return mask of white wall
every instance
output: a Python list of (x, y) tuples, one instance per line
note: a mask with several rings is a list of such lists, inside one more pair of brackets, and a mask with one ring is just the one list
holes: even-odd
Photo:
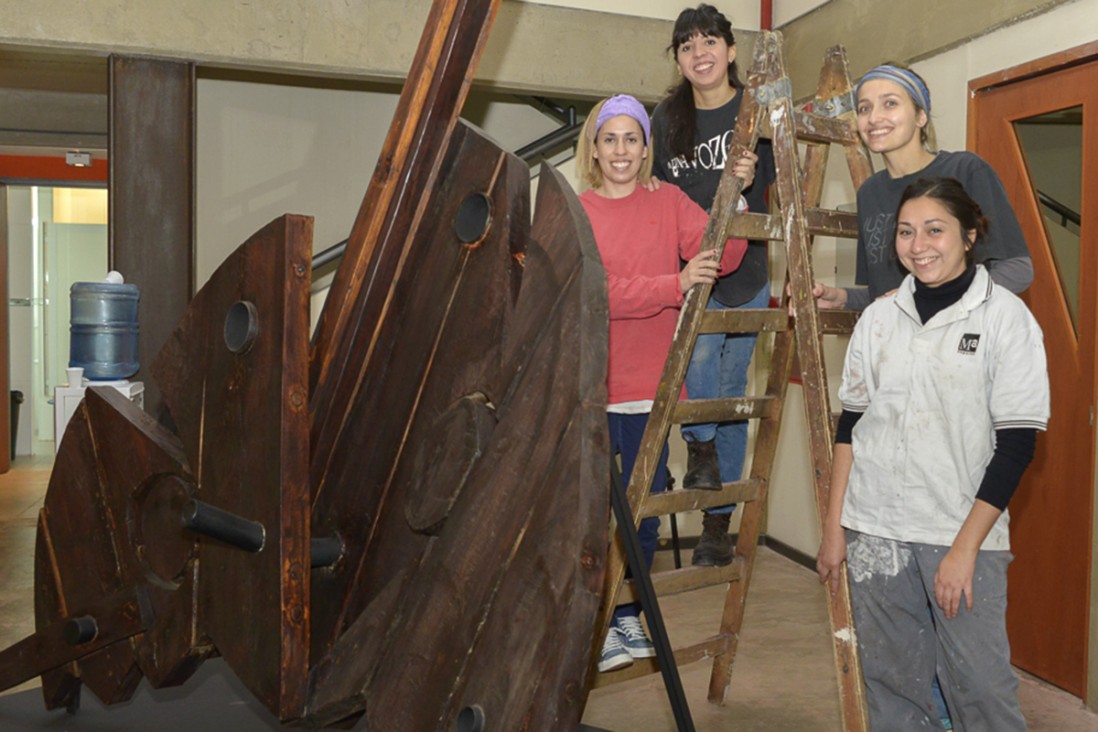
[[(347, 238), (362, 201), (398, 101), (397, 88), (373, 87), (363, 90), (318, 88), (199, 78), (197, 95), (196, 282), (200, 288), (229, 253), (265, 224), (286, 212), (314, 216), (314, 252), (325, 249)], [(505, 149), (514, 150), (559, 127), (561, 123), (511, 96), (472, 95), (463, 113)], [(311, 316), (316, 323), (330, 276), (315, 282)]]

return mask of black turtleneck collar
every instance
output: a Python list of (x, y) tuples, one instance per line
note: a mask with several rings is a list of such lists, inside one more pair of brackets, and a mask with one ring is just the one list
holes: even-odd
[(969, 288), (975, 278), (976, 270), (975, 265), (970, 264), (961, 275), (954, 279), (935, 287), (928, 286), (915, 279), (914, 302), (923, 324), (927, 323), (934, 315), (958, 301)]

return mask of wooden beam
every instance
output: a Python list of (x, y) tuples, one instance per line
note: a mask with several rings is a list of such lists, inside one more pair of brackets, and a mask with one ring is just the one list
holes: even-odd
[(110, 102), (109, 263), (130, 282), (140, 286), (139, 325), (139, 361), (143, 366), (133, 378), (145, 381), (145, 410), (158, 418), (162, 407), (159, 386), (150, 378), (148, 369), (181, 318), (194, 291), (195, 70), (192, 63), (112, 55), (110, 62)]

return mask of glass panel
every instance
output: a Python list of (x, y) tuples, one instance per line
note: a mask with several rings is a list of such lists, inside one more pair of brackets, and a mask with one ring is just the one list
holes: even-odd
[[(1024, 155), (1032, 189), (1043, 216), (1044, 227), (1065, 299), (1076, 331), (1078, 316), (1082, 178), (1082, 106), (1077, 106), (1020, 120), (1014, 123), (1015, 133)], [(1032, 249), (1036, 242), (1028, 242)]]

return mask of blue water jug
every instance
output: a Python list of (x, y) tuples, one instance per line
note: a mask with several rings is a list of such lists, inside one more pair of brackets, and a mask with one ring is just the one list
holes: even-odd
[(70, 292), (71, 315), (70, 320), (70, 367), (82, 367), (86, 378), (93, 380), (118, 380), (127, 378), (138, 372), (138, 312), (139, 288), (133, 284), (120, 284), (109, 282), (77, 282), (72, 285)]

